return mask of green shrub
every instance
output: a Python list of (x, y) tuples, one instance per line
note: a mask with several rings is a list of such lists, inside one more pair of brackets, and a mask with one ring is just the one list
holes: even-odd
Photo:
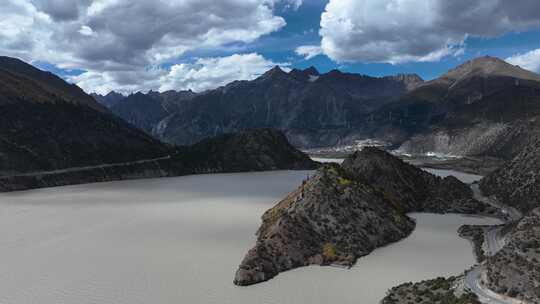
[(326, 243), (323, 245), (322, 252), (323, 256), (327, 259), (332, 259), (336, 258), (337, 254), (336, 248), (334, 244), (330, 243)]

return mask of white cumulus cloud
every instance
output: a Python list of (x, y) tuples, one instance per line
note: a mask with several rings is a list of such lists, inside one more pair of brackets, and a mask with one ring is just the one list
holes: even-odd
[(308, 60), (324, 53), (321, 47), (316, 45), (304, 45), (306, 46), (301, 46), (299, 47), (295, 50), (296, 54), (304, 57)]
[(170, 69), (154, 68), (139, 72), (106, 72), (102, 73), (88, 72), (70, 79), (84, 89), (88, 91), (104, 94), (112, 90), (124, 93), (138, 91), (157, 90), (161, 91), (174, 90), (185, 90), (189, 89), (199, 92), (225, 85), (235, 80), (253, 80), (276, 65), (280, 65), (284, 70), (288, 70), (288, 63), (277, 63), (267, 59), (256, 53), (247, 54), (238, 54), (222, 57), (200, 58), (191, 63), (174, 64)]
[(287, 7), (291, 8), (295, 10), (298, 10), (303, 3), (303, 0), (288, 0), (288, 2)]
[(160, 91), (175, 89), (191, 89), (198, 92), (214, 88), (225, 85), (235, 80), (251, 80), (259, 76), (276, 65), (280, 65), (286, 68), (289, 64), (283, 63), (279, 64), (269, 60), (258, 54), (254, 53), (248, 54), (237, 54), (225, 57), (209, 58), (201, 58), (192, 64), (178, 64), (173, 66), (168, 74), (164, 75), (160, 80)]
[(522, 54), (518, 54), (510, 57), (505, 60), (514, 65), (518, 65), (523, 68), (535, 72), (540, 73), (540, 49), (536, 49)]
[(321, 18), (321, 48), (328, 57), (339, 62), (378, 62), (399, 63), (413, 61), (435, 61), (447, 56), (463, 53), (463, 44), (468, 36), (489, 37), (503, 34), (510, 31), (517, 31), (540, 27), (540, 1), (534, 0), (513, 1), (495, 0), (472, 1), (468, 0), (427, 0), (330, 0)]
[(0, 54), (18, 57), (27, 61), (45, 61), (67, 69), (80, 69), (88, 72), (77, 78), (87, 89), (94, 83), (117, 83), (124, 87), (143, 88), (154, 86), (150, 81), (152, 77), (164, 72), (154, 67), (180, 59), (186, 52), (225, 46), (235, 43), (248, 44), (262, 36), (277, 31), (286, 25), (285, 20), (273, 12), (275, 4), (281, 2), (298, 7), (302, 2), (297, 0), (136, 0), (2, 0), (0, 12)]

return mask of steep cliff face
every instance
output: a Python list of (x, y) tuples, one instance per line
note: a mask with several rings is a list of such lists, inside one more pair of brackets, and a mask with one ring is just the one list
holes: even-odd
[(506, 238), (506, 245), (496, 255), (489, 257), (486, 263), (487, 274), (486, 279), (486, 286), (490, 289), (498, 293), (522, 300), (526, 303), (540, 303), (540, 297), (540, 208), (536, 208), (523, 218)]
[(236, 273), (234, 281), (236, 285), (246, 285), (255, 284), (272, 278), (280, 272), (294, 268), (314, 264), (322, 265), (333, 264), (352, 266), (359, 257), (366, 255), (376, 248), (406, 237), (414, 227), (414, 221), (406, 216), (406, 212), (421, 211), (442, 213), (449, 212), (472, 213), (476, 214), (491, 212), (490, 207), (473, 199), (471, 188), (452, 177), (441, 179), (405, 163), (384, 151), (373, 148), (368, 148), (351, 156), (341, 165), (326, 165), (319, 170), (296, 190), (263, 215), (256, 244), (246, 255)]
[(483, 192), (487, 195), (495, 195), (501, 201), (507, 205), (514, 207), (524, 212), (540, 206), (540, 138), (530, 140), (532, 141), (526, 146), (522, 152), (504, 166), (491, 174), (482, 180), (480, 186)]

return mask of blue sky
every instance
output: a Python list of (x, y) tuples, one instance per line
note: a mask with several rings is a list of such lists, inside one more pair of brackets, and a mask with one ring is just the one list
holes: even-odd
[(321, 73), (335, 69), (374, 76), (382, 76), (403, 73), (415, 73), (427, 80), (435, 78), (467, 60), (484, 55), (496, 56), (540, 73), (540, 0), (511, 1), (493, 0), (474, 1), (466, 0), (253, 0), (246, 1), (230, 0), (137, 0), (102, 0), (98, 2), (83, 0), (5, 0), (0, 16), (6, 26), (0, 27), (0, 54), (20, 58), (61, 76), (90, 92), (104, 93), (114, 90), (126, 93), (151, 90), (190, 89), (201, 91), (224, 85), (234, 80), (255, 78), (276, 64), (286, 68), (306, 68), (314, 65)]
[(280, 15), (287, 21), (287, 25), (280, 31), (261, 38), (260, 41), (251, 46), (247, 46), (247, 51), (255, 51), (276, 62), (292, 62), (292, 67), (301, 69), (314, 66), (321, 72), (327, 72), (333, 69), (354, 73), (358, 73), (373, 76), (383, 76), (401, 73), (416, 73), (426, 80), (436, 78), (443, 74), (450, 69), (468, 60), (485, 55), (495, 56), (504, 59), (514, 55), (524, 53), (531, 50), (540, 48), (540, 31), (513, 32), (490, 38), (472, 37), (465, 41), (466, 47), (463, 55), (446, 57), (439, 61), (418, 63), (414, 62), (399, 64), (377, 63), (368, 64), (358, 63), (338, 63), (323, 55), (307, 60), (295, 54), (294, 50), (301, 45), (319, 44), (321, 39), (319, 35), (320, 18), (328, 1), (315, 0), (306, 2), (296, 11), (287, 11)]

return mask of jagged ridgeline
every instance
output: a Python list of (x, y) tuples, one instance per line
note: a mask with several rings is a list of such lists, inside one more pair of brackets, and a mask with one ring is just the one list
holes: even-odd
[(497, 211), (489, 206), (475, 200), (470, 188), (453, 177), (440, 178), (408, 164), (384, 151), (374, 148), (367, 148), (347, 158), (342, 166), (335, 164), (326, 165), (318, 170), (296, 190), (263, 215), (262, 224), (257, 233), (257, 243), (246, 255), (236, 273), (234, 283), (238, 285), (250, 285), (271, 279), (279, 273), (294, 268), (314, 264), (321, 265), (334, 264), (352, 266), (358, 258), (366, 255), (375, 249), (408, 236), (415, 227), (415, 222), (405, 214), (409, 212), (418, 211), (441, 213), (493, 214)]
[(209, 137), (224, 133), (232, 133), (247, 129), (258, 128), (275, 128), (283, 131), (296, 147), (316, 147), (334, 145), (350, 136), (357, 137), (361, 135), (364, 122), (369, 118), (369, 114), (384, 105), (397, 100), (404, 94), (424, 81), (416, 75), (399, 75), (380, 78), (342, 72), (335, 70), (322, 74), (312, 67), (304, 70), (294, 69), (288, 73), (276, 67), (251, 81), (236, 81), (219, 88), (196, 94), (190, 91), (137, 93), (124, 97), (113, 93), (106, 96), (94, 95), (102, 103), (109, 106), (112, 112), (163, 141), (184, 145), (188, 145)]
[(253, 128), (269, 127), (282, 130), (296, 147), (311, 148), (348, 144), (361, 139), (376, 138), (412, 154), (431, 152), (443, 154), (490, 157), (505, 160), (513, 158), (528, 141), (530, 134), (540, 134), (540, 76), (494, 57), (485, 56), (466, 62), (435, 79), (425, 82), (416, 75), (399, 75), (380, 78), (342, 72), (335, 70), (322, 74), (314, 68), (285, 72), (276, 67), (252, 81), (236, 81), (222, 87), (197, 94), (191, 91), (138, 93), (127, 96), (111, 93), (105, 96), (94, 95), (114, 113), (148, 133), (166, 142), (181, 144), (190, 144), (218, 134)]

